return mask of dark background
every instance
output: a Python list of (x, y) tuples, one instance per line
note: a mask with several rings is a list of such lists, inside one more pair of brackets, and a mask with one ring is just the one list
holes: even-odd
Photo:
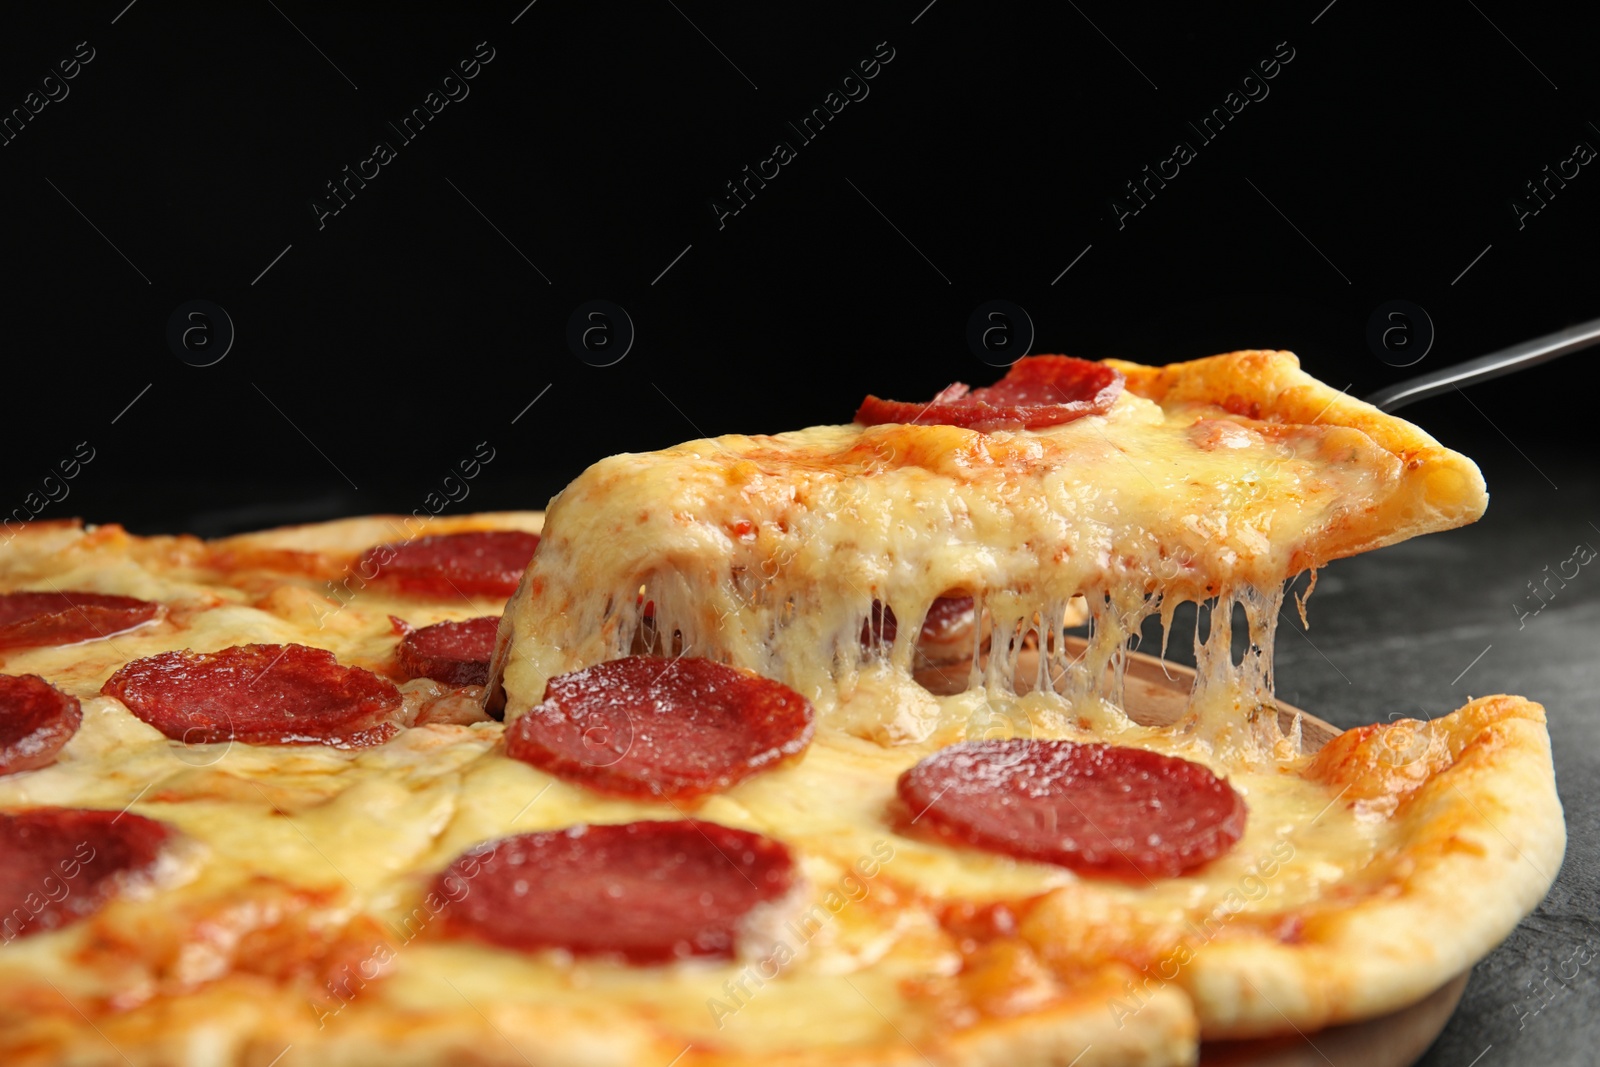
[[(47, 511), (156, 531), (226, 532), (276, 521), (417, 508), (480, 439), (496, 450), (461, 508), (537, 507), (594, 458), (710, 434), (846, 421), (865, 392), (917, 400), (955, 379), (982, 383), (998, 375), (967, 349), (966, 318), (984, 300), (1010, 299), (1032, 315), (1037, 351), (1164, 362), (1252, 346), (1294, 349), (1314, 375), (1355, 394), (1600, 314), (1591, 255), (1600, 210), (1600, 178), (1587, 167), (1519, 231), (1510, 200), (1582, 139), (1600, 148), (1588, 25), (1566, 9), (1445, 3), (1417, 12), (1356, 0), (1322, 6), (1232, 5), (1148, 13), (1107, 4), (1043, 15), (943, 0), (896, 5), (579, 4), (566, 0), (461, 9), (177, 4), (37, 5), (12, 13), (0, 47), (0, 109), (8, 113), (84, 40), (95, 57), (0, 153), (10, 271), (0, 294), (8, 326), (11, 437), (0, 508), (12, 509), (85, 438), (96, 458)], [(1444, 441), (1484, 457), (1512, 442), (1542, 467), (1568, 445), (1589, 448), (1588, 370), (1600, 355), (1582, 354), (1518, 379), (1452, 394), (1407, 411)], [(601, 369), (576, 359), (564, 339), (570, 313), (593, 297), (625, 307), (638, 337), (624, 361)], [(1394, 298), (1425, 307), (1438, 335), (1425, 359), (1404, 371), (1385, 365), (1366, 344), (1368, 316)], [(195, 298), (226, 308), (237, 337), (220, 364), (190, 367), (168, 348), (168, 316)], [(883, 40), (895, 55), (810, 145), (788, 130)], [(389, 129), (483, 40), (495, 56), (409, 145)], [(1295, 55), (1210, 145), (1188, 130), (1281, 42)], [(1199, 155), (1120, 231), (1108, 202), (1182, 137)], [(709, 202), (783, 137), (799, 156), (720, 229)], [(398, 156), (319, 229), (310, 203), (384, 139)]]
[[(445, 479), (486, 440), (494, 455), (449, 511), (538, 507), (593, 459), (703, 435), (847, 421), (865, 392), (916, 400), (959, 378), (979, 385), (999, 375), (968, 348), (967, 317), (991, 298), (1021, 304), (1037, 328), (1032, 351), (1164, 362), (1246, 347), (1291, 348), (1315, 376), (1357, 395), (1600, 314), (1593, 241), (1600, 221), (1600, 172), (1588, 164), (1520, 228), (1510, 203), (1582, 141), (1599, 148), (1595, 30), (1566, 6), (1465, 0), (1404, 10), (1370, 0), (1165, 8), (1097, 3), (1005, 10), (959, 1), (784, 6), (663, 0), (625, 5), (552, 0), (457, 7), (309, 5), (300, 0), (215, 6), (117, 0), (9, 11), (0, 50), (0, 117), (11, 112), (86, 41), (94, 57), (0, 148), (5, 213), (8, 437), (0, 510), (212, 535), (283, 522), (435, 507)], [(1525, 691), (1550, 703), (1574, 845), (1552, 898), (1487, 965), (1429, 1064), (1540, 1062), (1589, 1062), (1589, 970), (1529, 1020), (1527, 989), (1596, 931), (1593, 654), (1600, 637), (1600, 580), (1585, 574), (1530, 628), (1526, 585), (1600, 535), (1589, 352), (1414, 406), (1405, 415), (1483, 464), (1495, 501), (1482, 525), (1330, 569), (1364, 592), (1359, 600), (1318, 593), (1327, 632), (1282, 637), (1284, 694), (1344, 724), (1378, 718), (1375, 700), (1445, 711), (1468, 684), (1446, 683), (1484, 641), (1479, 684)], [(599, 368), (573, 354), (565, 330), (576, 307), (598, 297), (625, 307), (637, 336), (624, 360)], [(1437, 336), (1420, 363), (1397, 370), (1367, 343), (1369, 317), (1396, 298), (1425, 308)], [(167, 341), (168, 318), (192, 299), (225, 308), (236, 336), (221, 362), (177, 351)], [(390, 129), (475, 50), (494, 57), (409, 145)], [(782, 138), (798, 156), (720, 228), (710, 202)], [(1120, 228), (1110, 201), (1183, 139), (1198, 156)], [(1186, 126), (1217, 106), (1262, 59), (1294, 55), (1209, 145)], [(809, 145), (789, 130), (866, 57), (894, 55)], [(320, 227), (311, 204), (382, 139), (397, 156)]]

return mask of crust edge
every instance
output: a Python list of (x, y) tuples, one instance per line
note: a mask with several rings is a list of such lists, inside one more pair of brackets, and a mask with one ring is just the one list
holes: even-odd
[(1215, 942), (1199, 952), (1181, 980), (1196, 1004), (1205, 1039), (1248, 1037), (1287, 1032), (1287, 1023), (1306, 1031), (1394, 1012), (1423, 998), (1491, 952), (1545, 897), (1565, 856), (1566, 834), (1562, 805), (1556, 790), (1550, 740), (1541, 706), (1518, 697), (1483, 697), (1464, 708), (1495, 716), (1471, 736), (1452, 765), (1431, 777), (1396, 814), (1406, 831), (1402, 840), (1416, 865), (1397, 880), (1398, 892), (1390, 897), (1372, 897), (1348, 909), (1319, 916), (1313, 942), (1298, 944), (1259, 941)]
[(1289, 351), (1243, 350), (1162, 366), (1149, 366), (1117, 359), (1102, 361), (1126, 375), (1128, 391), (1159, 403), (1209, 403), (1270, 421), (1341, 426), (1361, 431), (1400, 462), (1402, 474), (1398, 489), (1350, 526), (1353, 537), (1296, 560), (1303, 568), (1402, 541), (1421, 534), (1454, 528), (1474, 522), (1483, 515), (1489, 499), (1480, 470), (1471, 459), (1444, 446), (1415, 425), (1324, 384), (1300, 369), (1299, 358)]

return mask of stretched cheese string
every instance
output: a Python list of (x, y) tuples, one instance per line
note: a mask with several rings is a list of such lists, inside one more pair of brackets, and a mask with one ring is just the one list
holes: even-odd
[[(692, 655), (744, 665), (794, 686), (825, 707), (846, 701), (866, 672), (888, 670), (902, 694), (911, 685), (915, 643), (932, 598), (879, 599), (864, 591), (848, 603), (825, 604), (805, 591), (733, 575), (709, 589), (676, 569), (661, 569), (648, 578), (643, 588), (630, 584), (608, 596), (593, 631), (602, 639), (592, 658), (600, 661), (642, 651), (668, 657)], [(1069, 600), (1055, 597), (1041, 604), (1007, 590), (976, 593), (976, 615), (991, 619), (987, 654), (982, 647), (982, 626), (974, 623), (967, 689), (981, 692), (981, 702), (1007, 704), (1029, 693), (1054, 693), (1074, 712), (1087, 714), (1115, 732), (1135, 726), (1124, 710), (1127, 654), (1147, 618), (1161, 618), (1163, 654), (1178, 601), (1129, 587), (1089, 592), (1088, 648), (1075, 654), (1062, 626)], [(1197, 672), (1186, 715), (1171, 728), (1241, 757), (1268, 756), (1283, 740), (1273, 698), (1272, 657), (1284, 589), (1239, 585), (1200, 606), (1210, 626), (1196, 625), (1194, 648)], [(902, 621), (892, 641), (885, 641), (880, 623), (886, 608)], [(1240, 649), (1232, 626), (1236, 607), (1245, 615), (1246, 639)], [(1030, 674), (1020, 672), (1025, 649), (1036, 649)], [(857, 726), (871, 735), (879, 723)]]
[[(887, 743), (947, 736), (981, 707), (1005, 722), (1040, 715), (1055, 725), (1109, 735), (1135, 726), (1122, 709), (1128, 648), (1149, 616), (1161, 616), (1164, 633), (1179, 602), (1215, 597), (1216, 626), (1195, 645), (1199, 672), (1186, 715), (1171, 729), (1212, 745), (1267, 756), (1282, 743), (1272, 702), (1271, 652), (1287, 568), (1320, 562), (1308, 547), (1345, 519), (1350, 502), (1384, 498), (1401, 475), (1399, 461), (1360, 432), (1335, 426), (1258, 430), (1206, 408), (1167, 410), (1125, 394), (1111, 413), (1038, 433), (981, 435), (945, 426), (818, 427), (770, 437), (729, 435), (648, 454), (620, 454), (593, 465), (552, 502), (540, 546), (502, 623), (493, 679), (503, 681), (509, 719), (537, 703), (550, 677), (639, 650), (716, 659), (782, 681), (814, 702), (822, 729), (839, 728)], [(976, 627), (966, 693), (940, 697), (915, 684), (918, 636), (934, 601), (958, 593), (971, 596), (990, 633), (986, 656)], [(1085, 596), (1091, 616), (1087, 651), (1062, 639), (1062, 616), (1075, 595)], [(1237, 606), (1247, 618), (1248, 647), (1233, 655), (1231, 618)], [(890, 611), (898, 622), (892, 638), (881, 623)]]

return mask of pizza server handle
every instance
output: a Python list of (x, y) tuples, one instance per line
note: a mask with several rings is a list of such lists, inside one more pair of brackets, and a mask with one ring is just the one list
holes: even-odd
[(1363, 399), (1383, 411), (1393, 411), (1406, 405), (1464, 385), (1474, 384), (1518, 371), (1600, 343), (1600, 319), (1594, 319), (1501, 350), (1466, 362), (1405, 380), (1373, 393)]

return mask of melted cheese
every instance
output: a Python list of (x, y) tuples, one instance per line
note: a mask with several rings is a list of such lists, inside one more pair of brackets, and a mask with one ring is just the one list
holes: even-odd
[[(1321, 562), (1325, 537), (1353, 509), (1393, 488), (1399, 461), (1357, 431), (1336, 427), (1275, 427), (1125, 394), (1110, 413), (1041, 432), (979, 434), (948, 427), (824, 427), (771, 437), (727, 437), (596, 463), (556, 500), (541, 548), (505, 618), (501, 663), (510, 719), (538, 699), (549, 676), (630, 651), (649, 601), (667, 653), (716, 657), (789, 682), (818, 705), (818, 730), (804, 757), (691, 807), (604, 798), (503, 756), (501, 723), (418, 727), (373, 750), (180, 744), (166, 739), (97, 689), (126, 660), (173, 648), (209, 650), (250, 641), (296, 641), (330, 649), (344, 662), (382, 670), (396, 641), (389, 613), (418, 625), (500, 611), (497, 602), (422, 605), (371, 589), (334, 597), (319, 569), (217, 572), (195, 541), (60, 531), (22, 541), (0, 560), (7, 588), (79, 588), (162, 600), (166, 618), (105, 642), (3, 653), (6, 671), (39, 673), (84, 699), (84, 724), (53, 768), (0, 778), (0, 809), (48, 803), (123, 809), (174, 823), (191, 843), (180, 869), (86, 921), (0, 950), (0, 987), (33, 989), (45, 978), (124, 1048), (196, 1005), (184, 1053), (156, 1060), (199, 1064), (262, 1056), (261, 1034), (313, 1049), (346, 1035), (411, 1036), (434, 1019), (545, 1054), (544, 1034), (567, 1034), (566, 1062), (667, 1062), (689, 1045), (738, 1057), (803, 1049), (932, 1047), (974, 1020), (1069, 1001), (1076, 981), (1100, 1016), (1112, 978), (1177, 942), (1270, 922), (1348, 891), (1397, 846), (1395, 824), (1334, 801), (1338, 790), (1301, 774), (1306, 761), (1257, 707), (1270, 699), (1271, 628), (1289, 565)], [(468, 847), (515, 832), (691, 814), (786, 841), (805, 873), (800, 894), (738, 961), (641, 968), (549, 952), (521, 954), (436, 934), (431, 877)], [(1114, 740), (1201, 761), (1229, 778), (1251, 809), (1245, 836), (1230, 853), (1184, 877), (1137, 885), (1092, 878), (926, 837), (897, 810), (895, 779), (918, 760), (960, 739), (1016, 736)], [(1125, 642), (1147, 614), (1210, 597), (1227, 619), (1236, 600), (1251, 614), (1252, 647), (1237, 666), (1224, 626), (1199, 647), (1203, 681), (1177, 728), (1139, 725), (1121, 707)], [(920, 620), (940, 594), (975, 594), (995, 636), (963, 692), (936, 696), (910, 677)], [(1044, 901), (1003, 952), (1003, 996), (940, 993), (987, 972), (940, 916), (948, 905)], [(0, 1005), (0, 1050), (47, 1047), (78, 1020), (46, 992), (15, 1012)], [(899, 635), (888, 648), (861, 648), (860, 633), (876, 602), (895, 611)], [(1058, 622), (1080, 594), (1094, 617), (1087, 652), (1062, 640)], [(276, 548), (315, 555), (326, 546), (311, 528)], [(348, 961), (371, 962), (373, 978), (351, 982)]]
[[(92, 742), (111, 742), (95, 758), (109, 773), (101, 781), (73, 771), (73, 763), (1, 781), (5, 806), (41, 801), (121, 807), (173, 823), (203, 849), (188, 879), (144, 899), (122, 901), (89, 923), (17, 942), (0, 955), (0, 984), (46, 974), (76, 997), (108, 996), (129, 986), (129, 973), (61, 962), (93, 930), (140, 931), (186, 905), (210, 914), (257, 877), (328, 896), (318, 923), (335, 930), (362, 914), (376, 920), (393, 952), (382, 979), (352, 995), (303, 982), (283, 988), (290, 1009), (339, 1027), (369, 1013), (435, 1010), (446, 995), (513, 1013), (519, 1007), (562, 1013), (570, 1026), (599, 1009), (637, 1013), (689, 1041), (756, 1053), (818, 1042), (889, 1041), (900, 1031), (915, 1041), (940, 1029), (938, 1019), (901, 983), (959, 972), (964, 957), (935, 917), (944, 901), (1016, 901), (1066, 889), (1085, 914), (1137, 914), (1169, 941), (1184, 936), (1185, 924), (1229, 925), (1315, 903), (1332, 884), (1365, 867), (1387, 842), (1387, 826), (1337, 805), (1308, 828), (1333, 791), (1282, 768), (1231, 775), (1253, 813), (1244, 838), (1229, 855), (1188, 876), (1140, 886), (1078, 877), (1073, 872), (929, 839), (895, 821), (894, 782), (901, 772), (939, 747), (941, 740), (887, 747), (835, 730), (822, 730), (804, 760), (707, 799), (697, 809), (603, 798), (502, 756), (495, 744), (502, 726), (415, 728), (391, 745), (354, 756), (325, 749), (236, 746), (207, 768), (183, 767), (174, 755), (182, 746), (125, 729), (126, 712), (104, 706), (84, 727)], [(732, 962), (640, 968), (546, 953), (527, 955), (435, 936), (426, 896), (431, 876), (467, 847), (511, 833), (687, 814), (779, 837), (801, 856), (807, 889), (776, 931), (795, 959), (775, 967), (771, 950)], [(1231, 893), (1260, 883), (1236, 913), (1224, 907)], [(134, 986), (161, 988), (157, 967)]]
[[(1254, 649), (1237, 668), (1228, 652), (1228, 626), (1200, 650), (1203, 682), (1195, 707), (1200, 734), (1244, 749), (1278, 741), (1272, 715), (1245, 727), (1242, 712), (1270, 699), (1271, 635), (1290, 562), (1318, 564), (1347, 514), (1395, 490), (1400, 461), (1358, 430), (1336, 426), (1253, 425), (1206, 406), (1162, 406), (1124, 393), (1110, 412), (1039, 431), (981, 433), (945, 426), (820, 427), (769, 437), (730, 436), (690, 442), (659, 453), (615, 455), (590, 467), (552, 502), (542, 544), (503, 623), (503, 678), (509, 719), (539, 700), (549, 677), (627, 653), (639, 637), (643, 603), (654, 603), (654, 632), (671, 636), (662, 651), (720, 659), (787, 682), (828, 712), (851, 703), (865, 661), (876, 654), (859, 640), (875, 602), (890, 606), (901, 624), (885, 659), (908, 682), (919, 624), (936, 597), (955, 590), (975, 595), (992, 620), (992, 648), (977, 683), (996, 698), (1033, 688), (1054, 690), (1072, 702), (1120, 704), (1122, 651), (1147, 614), (1171, 611), (1180, 600), (1215, 598), (1220, 619), (1238, 602), (1250, 613)], [(923, 698), (910, 686), (876, 700), (878, 722), (853, 711), (858, 732), (883, 739), (918, 739), (949, 714), (928, 714)], [(1053, 624), (1080, 593), (1091, 607), (1093, 640), (1087, 656), (1072, 658)], [(1017, 655), (1029, 643), (1044, 650), (1034, 679), (1015, 678)]]
[[(320, 595), (313, 579), (286, 576), (244, 592), (202, 574), (130, 559), (128, 544), (110, 544), (35, 577), (58, 585), (147, 595), (169, 604), (167, 620), (105, 642), (10, 652), (5, 669), (38, 672), (82, 695), (85, 723), (53, 767), (0, 778), (0, 807), (45, 804), (123, 809), (175, 824), (193, 845), (183, 867), (152, 892), (119, 901), (88, 922), (16, 942), (0, 954), (0, 985), (49, 978), (80, 1005), (118, 996), (130, 1011), (147, 997), (210, 996), (261, 963), (236, 956), (253, 929), (302, 920), (334, 938), (369, 921), (393, 953), (374, 982), (282, 978), (276, 1011), (309, 1027), (351, 1028), (392, 1011), (424, 1013), (463, 995), (511, 1032), (551, 1012), (571, 1028), (590, 1015), (602, 1029), (624, 1007), (689, 1042), (757, 1053), (819, 1043), (929, 1041), (942, 1025), (915, 985), (961, 971), (964, 955), (936, 917), (945, 901), (1017, 901), (1064, 890), (1090, 911), (1138, 910), (1178, 937), (1185, 921), (1204, 922), (1288, 832), (1296, 851), (1243, 913), (1274, 914), (1316, 901), (1328, 883), (1361, 868), (1384, 845), (1383, 828), (1336, 806), (1309, 833), (1303, 825), (1327, 804), (1331, 790), (1280, 767), (1231, 773), (1253, 812), (1245, 837), (1232, 853), (1193, 875), (1142, 887), (1079, 878), (1070, 871), (930, 840), (896, 819), (894, 781), (917, 760), (964, 736), (1087, 736), (1054, 692), (989, 697), (982, 687), (939, 698), (907, 684), (888, 661), (864, 663), (825, 720), (805, 758), (689, 807), (603, 798), (502, 756), (499, 723), (415, 728), (379, 748), (349, 752), (313, 746), (185, 745), (167, 739), (96, 689), (126, 659), (176, 647), (218, 648), (244, 640), (298, 641), (331, 648), (345, 661), (382, 665), (397, 640), (386, 615), (403, 614), (417, 624), (480, 613), (480, 605), (428, 606), (364, 594), (321, 629), (302, 597)], [(795, 957), (776, 967), (772, 947), (732, 962), (637, 968), (546, 953), (530, 956), (437, 936), (426, 895), (432, 876), (468, 847), (515, 832), (687, 814), (767, 834), (787, 842), (801, 859), (806, 887), (770, 933)], [(1158, 746), (1229, 771), (1205, 745), (1115, 718), (1128, 742)], [(92, 940), (136, 947), (115, 966), (84, 951)], [(899, 723), (893, 745), (857, 735), (861, 721)]]

